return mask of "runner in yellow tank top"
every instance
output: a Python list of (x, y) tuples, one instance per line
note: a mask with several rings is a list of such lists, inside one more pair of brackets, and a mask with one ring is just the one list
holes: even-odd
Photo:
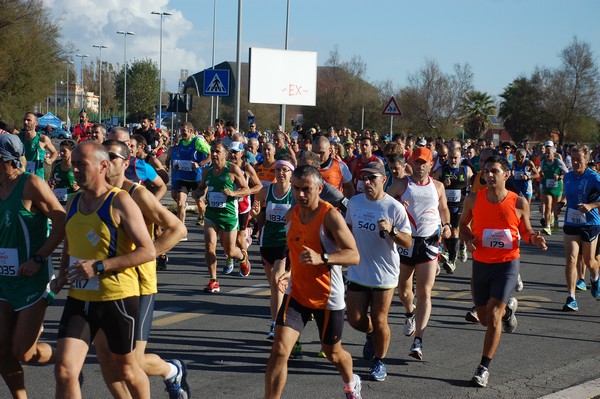
[(98, 330), (102, 329), (107, 337), (117, 373), (126, 376), (126, 383), (133, 398), (150, 398), (149, 381), (139, 364), (133, 351), (135, 347), (134, 332), (139, 302), (139, 285), (134, 267), (155, 259), (155, 250), (147, 230), (137, 228), (144, 223), (141, 211), (127, 193), (108, 184), (105, 179), (110, 160), (108, 152), (97, 142), (87, 141), (75, 147), (72, 156), (73, 168), (76, 180), (83, 191), (68, 202), (67, 235), (63, 249), (60, 273), (61, 282), (68, 279), (71, 285), (59, 327), (55, 372), (57, 397), (80, 397), (81, 393), (78, 378), (90, 345)]

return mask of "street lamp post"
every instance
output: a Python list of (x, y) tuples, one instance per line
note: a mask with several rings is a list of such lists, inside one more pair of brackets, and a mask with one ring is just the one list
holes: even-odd
[(126, 104), (127, 88), (127, 35), (135, 35), (135, 32), (123, 31), (117, 31), (117, 34), (121, 34), (124, 35), (124, 84), (123, 107), (123, 126), (126, 127), (126, 116), (127, 108)]
[(157, 122), (159, 127), (161, 126), (162, 104), (162, 47), (163, 25), (163, 16), (169, 16), (173, 14), (166, 12), (160, 12), (152, 11), (151, 14), (160, 16), (160, 35), (159, 58), (159, 105)]
[(99, 123), (102, 123), (102, 49), (104, 48), (108, 48), (107, 46), (100, 44), (98, 45), (93, 45), (94, 48), (98, 48), (99, 50), (99, 115), (98, 120), (99, 118)]
[(66, 67), (66, 114), (67, 130), (71, 129), (70, 128), (69, 107), (69, 65), (71, 65), (75, 64), (71, 61), (67, 59), (66, 61), (65, 59)]
[(84, 85), (83, 66), (83, 62), (84, 58), (86, 58), (90, 56), (86, 54), (76, 54), (76, 57), (80, 57), (81, 59), (81, 92), (82, 90), (81, 99), (81, 108), (82, 110), (85, 109), (84, 102)]

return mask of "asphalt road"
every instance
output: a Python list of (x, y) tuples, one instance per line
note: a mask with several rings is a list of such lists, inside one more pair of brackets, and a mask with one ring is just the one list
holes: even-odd
[[(566, 295), (564, 285), (564, 257), (561, 233), (549, 236), (549, 250), (544, 252), (530, 246), (523, 246), (521, 265), (525, 289), (516, 295), (519, 301), (518, 328), (512, 335), (505, 334), (490, 368), (490, 384), (486, 389), (472, 388), (469, 381), (480, 359), (484, 333), (483, 327), (465, 321), (464, 316), (471, 304), (469, 286), (471, 261), (458, 265), (455, 275), (440, 274), (435, 285), (432, 316), (424, 338), (424, 361), (417, 361), (407, 356), (412, 340), (402, 334), (404, 311), (398, 299), (394, 300), (390, 316), (392, 341), (387, 360), (388, 376), (385, 382), (366, 381), (369, 363), (361, 358), (364, 335), (345, 325), (343, 344), (353, 357), (355, 370), (363, 379), (363, 398), (506, 398), (510, 397), (535, 398), (599, 377), (600, 348), (598, 344), (599, 304), (588, 292), (578, 293), (579, 313), (564, 313), (562, 308)], [(220, 276), (221, 294), (206, 294), (201, 291), (208, 279), (204, 258), (202, 229), (196, 226), (194, 215), (188, 215), (189, 241), (180, 243), (169, 255), (168, 270), (159, 273), (159, 292), (149, 349), (166, 359), (180, 358), (188, 365), (188, 379), (194, 398), (260, 398), (263, 394), (264, 373), (270, 350), (270, 342), (265, 339), (269, 327), (268, 290), (255, 243), (250, 251), (253, 268), (250, 276), (245, 278), (236, 275)], [(336, 370), (327, 360), (315, 357), (320, 348), (315, 324), (309, 323), (301, 338), (304, 349), (304, 360), (290, 360), (288, 381), (283, 398), (342, 398), (341, 380)], [(25, 366), (26, 380), (30, 398), (45, 398), (54, 396), (53, 366)], [(110, 398), (92, 353), (85, 362), (83, 394), (85, 398)], [(53, 343), (65, 296), (63, 291), (47, 313), (42, 339)], [(167, 397), (160, 378), (151, 378), (153, 397)], [(5, 385), (0, 384), (0, 398), (10, 397)], [(537, 230), (539, 217), (535, 211), (532, 218)], [(219, 252), (219, 271), (225, 259)]]

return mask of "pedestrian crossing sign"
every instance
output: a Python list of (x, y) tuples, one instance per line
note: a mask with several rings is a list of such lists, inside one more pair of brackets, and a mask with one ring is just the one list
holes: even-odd
[(206, 69), (204, 71), (204, 75), (203, 96), (229, 96), (229, 70)]
[(401, 110), (400, 109), (393, 96), (392, 96), (386, 106), (382, 112), (382, 115), (395, 116), (401, 116), (403, 115)]

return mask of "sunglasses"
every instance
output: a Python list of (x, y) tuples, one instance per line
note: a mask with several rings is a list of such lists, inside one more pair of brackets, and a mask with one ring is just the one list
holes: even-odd
[(127, 160), (126, 159), (123, 155), (113, 152), (109, 152), (109, 158), (111, 161), (116, 159), (119, 158), (123, 160)]
[(291, 169), (287, 168), (276, 168), (273, 170), (277, 173), (281, 172), (286, 173), (291, 172)]
[(364, 181), (371, 181), (371, 182), (376, 180), (377, 178), (383, 176), (380, 174), (368, 174), (370, 175), (365, 175), (361, 176), (361, 180)]

